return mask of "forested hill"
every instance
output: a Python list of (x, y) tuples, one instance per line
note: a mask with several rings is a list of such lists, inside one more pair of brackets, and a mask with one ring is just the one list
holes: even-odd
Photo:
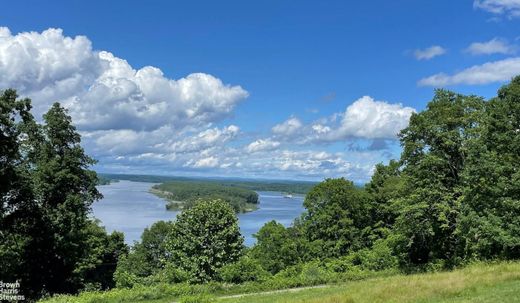
[(174, 210), (190, 208), (202, 199), (220, 199), (229, 203), (236, 212), (245, 212), (255, 210), (258, 202), (258, 194), (253, 190), (224, 185), (219, 183), (209, 182), (181, 181), (170, 181), (152, 187), (151, 192), (159, 196), (168, 200), (167, 209)]
[(224, 186), (235, 187), (257, 191), (273, 191), (297, 194), (306, 194), (317, 182), (303, 181), (277, 180), (260, 180), (238, 179), (197, 178), (170, 176), (138, 175), (114, 174), (97, 174), (103, 178), (114, 180), (125, 180), (139, 182), (162, 183), (176, 181), (212, 184), (219, 184)]

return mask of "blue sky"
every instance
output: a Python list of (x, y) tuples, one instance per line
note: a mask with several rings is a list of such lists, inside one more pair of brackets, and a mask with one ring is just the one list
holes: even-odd
[(369, 178), (374, 164), (398, 157), (401, 150), (394, 134), (406, 125), (410, 114), (423, 109), (437, 87), (490, 97), (512, 76), (520, 73), (520, 0), (419, 1), (190, 1), (103, 1), (19, 1), (6, 4), (0, 14), (0, 25), (5, 27), (0, 35), (0, 86), (17, 88), (21, 95), (32, 97), (38, 115), (53, 101), (60, 101), (68, 108), (83, 136), (85, 149), (100, 161), (95, 169), (105, 172), (244, 177), (314, 179), (343, 176), (362, 183)]

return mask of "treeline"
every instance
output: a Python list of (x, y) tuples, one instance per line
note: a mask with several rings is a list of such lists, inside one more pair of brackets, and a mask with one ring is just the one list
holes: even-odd
[(299, 194), (306, 194), (317, 182), (301, 181), (294, 181), (282, 180), (278, 181), (264, 180), (255, 180), (227, 179), (205, 178), (192, 178), (186, 177), (164, 176), (142, 175), (110, 174), (99, 174), (99, 177), (114, 180), (125, 180), (139, 182), (161, 183), (174, 182), (185, 182), (206, 183), (210, 183), (225, 186), (235, 187), (259, 191), (272, 191)]
[(316, 184), (315, 182), (297, 181), (233, 181), (229, 180), (221, 183), (228, 186), (237, 187), (259, 191), (269, 191), (289, 193), (296, 194), (305, 194), (309, 192)]
[(422, 112), (412, 115), (408, 127), (402, 130), (399, 136), (403, 151), (400, 159), (377, 165), (371, 180), (364, 188), (357, 188), (349, 181), (342, 179), (328, 179), (314, 187), (304, 200), (305, 213), (290, 229), (272, 221), (257, 233), (258, 243), (249, 253), (266, 269), (274, 273), (293, 265), (314, 260), (335, 260), (351, 262), (349, 266), (366, 264), (371, 270), (395, 267), (405, 271), (447, 269), (476, 260), (520, 259), (520, 77), (516, 77), (512, 82), (499, 90), (497, 96), (487, 101), (477, 96), (467, 96), (444, 90), (437, 90), (433, 99)]
[(258, 204), (258, 194), (251, 190), (236, 187), (226, 186), (219, 183), (184, 181), (172, 181), (153, 186), (151, 192), (169, 201), (166, 207), (170, 210), (175, 210), (191, 208), (197, 203), (202, 200), (214, 200), (219, 199), (230, 204), (236, 212), (243, 212), (250, 211), (256, 208), (256, 204)]
[(24, 295), (27, 301), (46, 295), (57, 293), (73, 293), (87, 289), (107, 289), (116, 286), (113, 276), (119, 257), (128, 253), (128, 248), (124, 243), (122, 233), (116, 232), (109, 234), (93, 220), (89, 216), (91, 204), (102, 197), (96, 188), (99, 181), (95, 172), (87, 168), (96, 162), (85, 154), (80, 144), (80, 137), (65, 109), (56, 102), (43, 117), (43, 123), (37, 123), (31, 113), (31, 103), (29, 99), (18, 99), (15, 90), (5, 90), (0, 96), (0, 280), (6, 283), (20, 281), (20, 295)]

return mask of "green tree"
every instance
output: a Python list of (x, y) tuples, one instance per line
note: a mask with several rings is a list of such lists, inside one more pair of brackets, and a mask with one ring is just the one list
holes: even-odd
[(174, 265), (190, 274), (192, 282), (202, 282), (211, 280), (215, 278), (218, 270), (225, 265), (237, 261), (243, 251), (243, 238), (240, 233), (236, 216), (229, 204), (220, 200), (211, 200), (209, 201), (201, 201), (191, 208), (180, 213), (174, 223), (166, 246), (170, 254), (170, 260)]
[(81, 278), (82, 288), (100, 290), (104, 290), (115, 287), (114, 273), (116, 269), (117, 263), (120, 258), (128, 253), (128, 247), (124, 242), (124, 235), (120, 232), (114, 232), (107, 234), (106, 230), (96, 221), (89, 221), (87, 227), (84, 231), (87, 235), (86, 247), (83, 248), (88, 252), (80, 262), (75, 271)]
[(41, 213), (41, 225), (39, 229), (43, 234), (34, 237), (41, 240), (35, 248), (41, 256), (40, 270), (46, 274), (35, 274), (45, 286), (45, 291), (52, 293), (73, 292), (81, 288), (82, 277), (77, 274), (76, 269), (88, 253), (85, 249), (88, 239), (88, 235), (85, 231), (88, 227), (90, 206), (94, 201), (102, 197), (96, 188), (97, 180), (97, 173), (87, 168), (96, 162), (86, 154), (80, 144), (80, 137), (65, 109), (56, 102), (43, 117), (44, 123), (39, 132), (35, 134), (30, 138), (34, 147), (31, 161), (34, 165), (32, 177), (34, 191)]
[(479, 97), (466, 96), (443, 90), (437, 90), (433, 99), (428, 105), (426, 110), (411, 117), (409, 126), (401, 132), (400, 137), (403, 150), (401, 161), (404, 166), (405, 183), (402, 196), (397, 202), (399, 213), (396, 223), (397, 234), (400, 238), (398, 248), (405, 263), (424, 264), (433, 261), (438, 261), (452, 263), (457, 261), (456, 248), (460, 239), (455, 232), (460, 213), (461, 178), (467, 153), (466, 143), (477, 123), (484, 101)]
[(291, 231), (287, 228), (273, 220), (265, 224), (254, 236), (258, 240), (250, 252), (251, 256), (259, 262), (262, 267), (273, 274), (274, 274), (287, 267), (299, 263), (301, 259), (299, 252), (297, 238), (292, 236)]
[[(0, 98), (0, 238), (0, 276), (3, 281), (13, 281), (18, 279), (25, 281), (30, 279), (35, 262), (31, 255), (30, 247), (33, 246), (34, 240), (30, 235), (37, 231), (35, 218), (39, 218), (38, 208), (34, 198), (30, 174), (30, 165), (24, 152), (30, 150), (27, 141), (27, 131), (35, 126), (35, 122), (30, 112), (31, 106), (29, 99), (17, 99), (16, 91), (9, 89), (2, 92)], [(29, 288), (25, 283), (22, 287), (23, 293), (30, 296)]]
[[(88, 218), (91, 203), (101, 197), (95, 186), (97, 182), (96, 173), (87, 168), (96, 162), (86, 155), (80, 145), (80, 137), (65, 110), (56, 103), (44, 116), (44, 125), (37, 124), (30, 113), (31, 106), (29, 99), (18, 100), (15, 90), (6, 90), (0, 97), (0, 187), (0, 254), (0, 275), (4, 281), (20, 280), (22, 293), (28, 298), (36, 298), (44, 294), (75, 292), (85, 287), (85, 283), (96, 284), (103, 288), (112, 286), (111, 277), (114, 267), (115, 260), (123, 249), (121, 233), (109, 236)], [(104, 266), (108, 262), (113, 266)]]
[(158, 221), (148, 228), (143, 231), (140, 242), (135, 243), (128, 255), (120, 259), (117, 268), (117, 278), (124, 284), (123, 280), (129, 280), (129, 276), (132, 281), (137, 281), (143, 278), (151, 276), (164, 269), (166, 262), (169, 258), (170, 254), (165, 244), (168, 242), (169, 236), (173, 227), (173, 222)]
[(495, 258), (520, 258), (520, 106), (520, 77), (516, 77), (510, 83), (499, 90), (497, 96), (485, 104), (485, 112), (480, 117), (476, 128), (467, 144), (466, 166), (463, 174), (464, 186), (462, 201), (462, 216), (458, 231), (463, 237), (461, 245), (462, 253), (470, 258), (484, 259)]
[(371, 220), (373, 224), (372, 236), (374, 241), (378, 238), (383, 238), (389, 233), (393, 226), (398, 212), (395, 205), (395, 200), (403, 195), (402, 194), (404, 183), (404, 179), (401, 175), (401, 165), (399, 161), (391, 160), (387, 166), (381, 163), (376, 165), (374, 173), (371, 178), (370, 182), (365, 185), (365, 189), (370, 196), (371, 202)]
[(307, 195), (305, 199), (304, 204), (307, 210), (302, 217), (301, 223), (304, 229), (304, 233), (310, 242), (319, 241), (323, 246), (323, 250), (326, 255), (330, 257), (340, 256), (345, 254), (352, 250), (356, 250), (368, 246), (366, 234), (365, 234), (370, 227), (370, 212), (369, 197), (363, 189), (358, 188), (350, 181), (341, 178), (339, 179), (327, 179), (314, 187)]

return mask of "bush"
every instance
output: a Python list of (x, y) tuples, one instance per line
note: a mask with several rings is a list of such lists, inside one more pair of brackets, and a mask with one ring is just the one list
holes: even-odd
[(319, 262), (313, 261), (315, 262), (309, 262), (304, 264), (301, 271), (300, 276), (302, 282), (306, 285), (315, 285), (325, 283), (332, 279), (334, 274), (330, 272), (325, 268), (318, 263)]
[(268, 278), (271, 275), (265, 270), (264, 270), (258, 261), (247, 256), (244, 256), (235, 263), (229, 264), (220, 269), (219, 274), (221, 280), (225, 282), (233, 283), (237, 284), (250, 281), (262, 281)]
[(168, 283), (180, 283), (188, 281), (190, 277), (189, 273), (173, 265), (168, 263), (163, 270), (156, 274), (157, 279), (161, 282)]
[(396, 268), (398, 265), (398, 259), (393, 254), (393, 252), (385, 240), (377, 240), (374, 244), (370, 249), (364, 249), (359, 251), (355, 253), (358, 259), (360, 264), (359, 264), (362, 269), (373, 270), (383, 270), (392, 268)]

